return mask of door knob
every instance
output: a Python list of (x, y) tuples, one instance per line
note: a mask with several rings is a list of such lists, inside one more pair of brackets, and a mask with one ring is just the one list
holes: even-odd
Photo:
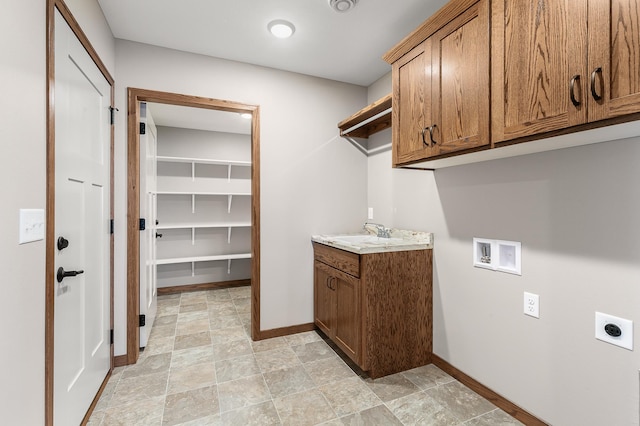
[(68, 247), (69, 243), (69, 241), (63, 237), (61, 236), (60, 236), (57, 241), (57, 246), (58, 250), (62, 250)]
[(162, 238), (163, 234), (159, 233), (156, 232), (155, 236), (157, 237), (155, 238)]
[(83, 270), (73, 271), (66, 271), (61, 267), (59, 267), (57, 271), (57, 279), (58, 283), (61, 283), (65, 277), (74, 277), (78, 275), (82, 274), (85, 272)]

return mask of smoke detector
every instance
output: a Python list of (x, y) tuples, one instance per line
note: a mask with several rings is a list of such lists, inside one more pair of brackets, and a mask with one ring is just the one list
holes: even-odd
[(329, 0), (329, 4), (335, 11), (340, 12), (340, 13), (349, 11), (353, 9), (356, 5), (358, 1), (359, 0)]

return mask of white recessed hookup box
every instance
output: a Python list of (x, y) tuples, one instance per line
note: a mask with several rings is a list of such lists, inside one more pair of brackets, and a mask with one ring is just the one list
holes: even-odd
[(477, 267), (515, 274), (521, 276), (521, 243), (519, 242), (500, 240), (495, 240), (473, 237), (473, 265)]

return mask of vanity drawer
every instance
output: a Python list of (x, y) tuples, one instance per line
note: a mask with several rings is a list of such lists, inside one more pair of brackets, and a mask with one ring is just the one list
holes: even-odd
[(360, 257), (358, 254), (349, 252), (314, 242), (313, 244), (314, 250), (314, 256), (316, 260), (326, 264), (355, 277), (360, 277)]

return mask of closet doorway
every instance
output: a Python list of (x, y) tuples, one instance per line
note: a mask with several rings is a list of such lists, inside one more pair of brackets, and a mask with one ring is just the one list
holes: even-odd
[[(165, 285), (182, 269), (188, 268), (191, 273), (178, 286), (186, 291), (201, 288), (194, 278), (197, 268), (201, 268), (212, 277), (216, 275), (215, 268), (206, 269), (206, 265), (217, 265), (224, 263), (224, 268), (229, 277), (235, 277), (230, 271), (242, 270), (244, 261), (245, 273), (250, 275), (251, 289), (251, 333), (253, 340), (260, 340), (260, 226), (259, 107), (229, 101), (141, 89), (129, 88), (128, 93), (127, 238), (127, 354), (120, 364), (133, 364), (138, 360), (141, 343), (140, 303), (148, 302), (149, 296), (141, 293), (141, 280), (146, 282), (149, 278), (162, 277), (162, 270), (155, 274), (155, 267), (145, 271), (141, 259), (146, 253), (145, 247), (162, 234), (173, 235), (175, 242), (163, 246), (176, 253), (155, 263), (165, 271)], [(147, 203), (144, 199), (152, 197), (141, 184), (141, 171), (144, 179), (147, 159), (141, 157), (141, 144), (148, 140), (140, 123), (147, 124), (148, 111), (146, 105), (166, 116), (167, 111), (193, 111), (197, 115), (208, 112), (212, 120), (218, 116), (231, 116), (235, 119), (241, 114), (249, 114), (245, 127), (249, 128), (250, 159), (224, 160), (214, 159), (215, 155), (186, 155), (177, 151), (157, 157), (174, 177), (168, 180), (170, 186), (184, 179), (182, 168), (190, 169), (190, 180), (196, 181), (197, 167), (206, 172), (208, 166), (212, 170), (223, 168), (228, 171), (228, 183), (230, 190), (217, 190), (212, 187), (184, 191), (180, 188), (172, 188), (167, 191), (154, 190), (155, 198)], [(197, 252), (190, 253), (187, 247), (180, 248), (180, 238), (175, 236), (188, 231), (191, 243), (195, 245), (196, 233), (206, 234), (215, 222), (192, 221), (196, 226), (174, 226), (177, 222), (175, 218), (156, 227), (155, 216), (147, 213), (157, 205), (159, 196), (163, 199), (160, 205), (185, 204), (194, 215), (198, 206), (205, 208), (215, 200), (223, 199), (229, 213), (240, 210), (241, 221), (230, 220), (224, 227), (216, 225), (216, 229), (223, 228), (229, 245), (234, 233), (245, 234), (250, 243), (241, 253), (207, 256)], [(151, 206), (145, 213), (154, 223), (141, 223), (141, 199), (144, 211), (146, 205)], [(238, 186), (232, 177), (250, 178), (250, 183)], [(180, 215), (183, 205), (176, 210), (169, 206), (168, 215)], [(180, 124), (182, 128), (193, 129), (187, 131), (198, 133), (196, 125)], [(156, 125), (162, 127), (164, 120), (156, 118)], [(225, 281), (219, 278), (211, 278), (216, 282)], [(154, 238), (147, 238), (150, 231)]]

